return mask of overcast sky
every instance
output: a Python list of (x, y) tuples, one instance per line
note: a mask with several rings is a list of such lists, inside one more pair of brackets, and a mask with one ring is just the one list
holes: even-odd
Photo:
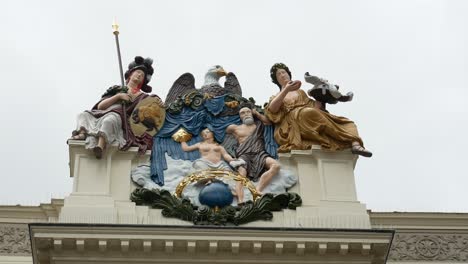
[(164, 98), (175, 79), (184, 72), (194, 73), (198, 88), (202, 83), (204, 74), (211, 65), (219, 64), (229, 71), (235, 72), (241, 83), (245, 97), (253, 97), (261, 104), (278, 91), (269, 78), (269, 69), (274, 62), (285, 62), (293, 73), (293, 79), (303, 80), (303, 73), (308, 71), (338, 84), (343, 92), (354, 91), (354, 102), (329, 106), (328, 110), (335, 114), (345, 116), (356, 122), (365, 145), (375, 153), (371, 159), (359, 158), (355, 173), (359, 200), (373, 211), (417, 211), (468, 212), (467, 132), (468, 124), (468, 1), (270, 1), (63, 1), (15, 1), (3, 1), (0, 19), (0, 73), (2, 81), (0, 169), (1, 173), (0, 204), (36, 204), (50, 201), (51, 197), (61, 198), (71, 192), (72, 180), (69, 176), (67, 139), (74, 128), (76, 115), (92, 106), (109, 86), (119, 83), (118, 66), (111, 26), (114, 16), (120, 24), (122, 57), (125, 65), (137, 54), (155, 59), (155, 74), (151, 83), (153, 92)]

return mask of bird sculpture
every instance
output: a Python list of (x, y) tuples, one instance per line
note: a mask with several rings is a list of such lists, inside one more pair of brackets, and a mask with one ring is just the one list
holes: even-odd
[(306, 82), (310, 83), (314, 85), (314, 87), (308, 91), (308, 95), (323, 103), (334, 104), (341, 102), (347, 102), (353, 100), (353, 92), (348, 92), (345, 96), (339, 90), (339, 86), (334, 84), (329, 83), (328, 81), (323, 79), (316, 76), (312, 76), (307, 71), (304, 76)]
[[(211, 97), (220, 96), (226, 94), (233, 94), (237, 95), (242, 96), (242, 91), (239, 83), (237, 78), (234, 73), (228, 73), (219, 65), (215, 65), (209, 69), (205, 75), (204, 83), (200, 89), (196, 89), (195, 84), (195, 80), (194, 76), (190, 73), (185, 73), (180, 76), (174, 83), (168, 93), (165, 100), (165, 104), (168, 105), (178, 99), (185, 95), (195, 91), (198, 91), (203, 94), (207, 97)], [(224, 75), (226, 78), (224, 85), (224, 87), (220, 85), (219, 81)]]

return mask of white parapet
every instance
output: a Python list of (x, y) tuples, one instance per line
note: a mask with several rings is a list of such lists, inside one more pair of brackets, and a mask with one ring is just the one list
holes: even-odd
[[(74, 178), (73, 191), (65, 200), (59, 218), (59, 222), (78, 223), (114, 223), (176, 225), (186, 225), (191, 223), (180, 220), (163, 217), (159, 210), (136, 205), (130, 201), (130, 193), (136, 188), (130, 177), (132, 168), (144, 164), (148, 164), (150, 154), (149, 150), (145, 155), (138, 156), (136, 147), (124, 152), (119, 150), (114, 146), (110, 146), (101, 160), (96, 159), (91, 150), (85, 150), (83, 141), (69, 141), (70, 157), (70, 175)], [(259, 221), (250, 223), (245, 226), (328, 228), (338, 228), (371, 229), (370, 222), (365, 205), (357, 200), (354, 176), (354, 169), (357, 157), (348, 150), (337, 152), (324, 151), (318, 148), (306, 151), (293, 151), (289, 153), (280, 155), (280, 162), (282, 167), (294, 171), (298, 176), (298, 182), (290, 191), (298, 193), (302, 198), (302, 206), (294, 210), (286, 210), (274, 213), (273, 221)]]
[(371, 228), (369, 216), (365, 205), (361, 203), (357, 200), (354, 172), (354, 168), (357, 160), (357, 155), (352, 154), (349, 150), (334, 152), (322, 150), (318, 147), (314, 147), (310, 150), (304, 151), (293, 151), (287, 154), (281, 154), (280, 159), (281, 163), (289, 164), (297, 169), (298, 183), (290, 190), (300, 194), (302, 198), (302, 206), (297, 208), (297, 227), (303, 227), (344, 228), (352, 228), (367, 229)]
[(365, 205), (359, 202), (357, 199), (354, 174), (354, 168), (358, 157), (347, 150), (336, 152), (322, 150), (319, 146), (315, 146), (310, 150), (294, 150), (289, 153), (280, 153), (279, 158), (282, 167), (292, 170), (298, 175), (298, 183), (289, 191), (298, 193), (302, 198), (302, 206), (294, 210), (285, 210), (281, 212), (275, 212), (273, 221), (260, 221), (247, 224), (248, 226), (291, 227), (368, 229), (371, 228), (369, 216)]
[(149, 150), (145, 155), (137, 156), (137, 148), (132, 148), (127, 151), (119, 151), (116, 146), (112, 146), (108, 147), (101, 160), (96, 159), (92, 151), (85, 149), (83, 141), (79, 141), (69, 140), (70, 176), (74, 178), (73, 185), (73, 191), (69, 196), (65, 198), (63, 207), (59, 217), (59, 222), (84, 223), (136, 223), (136, 213), (135, 204), (129, 200), (129, 195), (136, 188), (130, 179), (131, 169), (136, 166), (147, 163), (150, 155)]

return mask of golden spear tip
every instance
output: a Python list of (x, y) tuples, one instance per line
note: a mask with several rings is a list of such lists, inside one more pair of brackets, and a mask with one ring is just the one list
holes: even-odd
[(116, 21), (115, 17), (114, 17), (112, 26), (113, 30), (114, 35), (115, 34), (118, 34), (119, 32), (119, 26)]

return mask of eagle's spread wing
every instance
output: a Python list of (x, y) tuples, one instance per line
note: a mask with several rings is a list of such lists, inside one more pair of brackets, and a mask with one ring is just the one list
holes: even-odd
[(231, 73), (231, 72), (226, 75), (226, 80), (224, 85), (224, 89), (226, 93), (231, 93), (236, 94), (240, 96), (242, 96), (242, 90), (238, 80), (234, 73)]
[(195, 80), (194, 76), (190, 73), (184, 73), (175, 81), (168, 93), (165, 100), (165, 104), (168, 105), (174, 101), (180, 96), (182, 96), (190, 92), (195, 90)]

